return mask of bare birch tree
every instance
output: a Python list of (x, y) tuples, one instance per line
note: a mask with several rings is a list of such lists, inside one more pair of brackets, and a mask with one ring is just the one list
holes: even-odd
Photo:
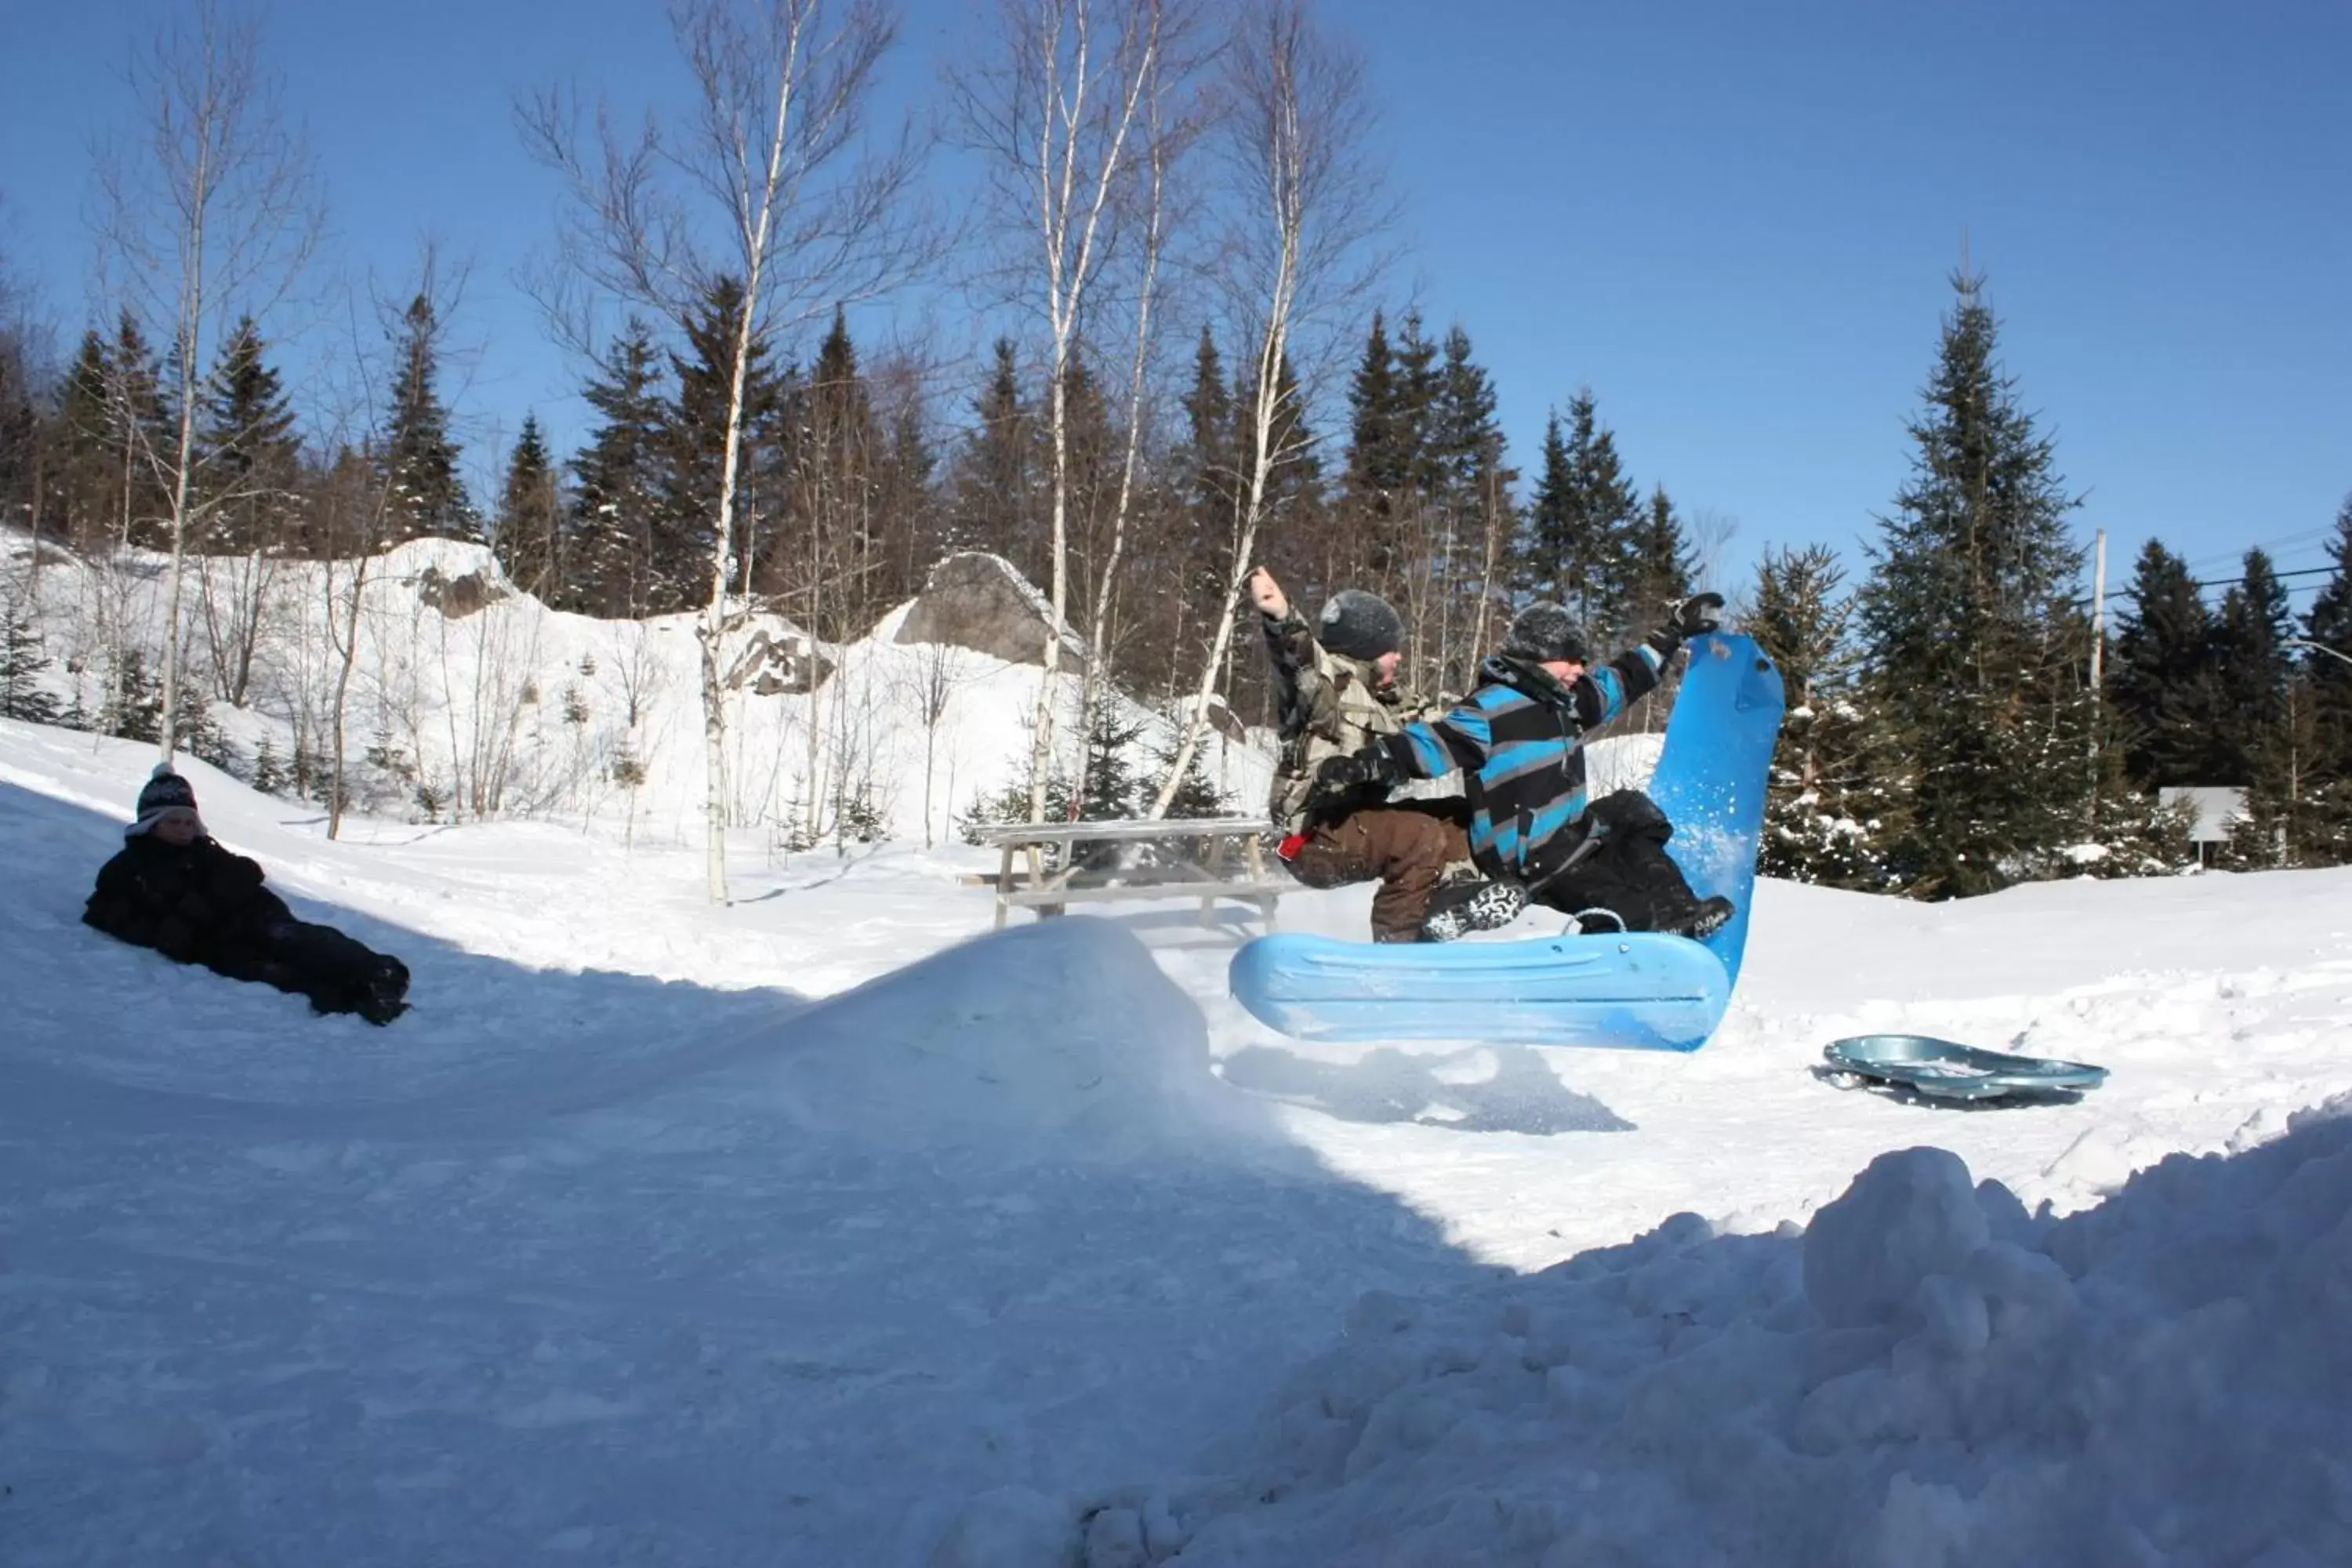
[(1378, 268), (1366, 244), (1388, 222), (1389, 205), (1368, 151), (1372, 113), (1359, 58), (1311, 23), (1307, 0), (1251, 0), (1223, 58), (1222, 100), (1213, 130), (1225, 165), (1232, 227), (1223, 255), (1239, 340), (1252, 346), (1244, 440), (1222, 608), (1178, 746), (1149, 816), (1164, 817), (1198, 749), (1232, 639), (1243, 587), (1262, 535), (1272, 522), (1270, 492), (1278, 468), (1303, 456), (1301, 391), (1288, 374), (1299, 345), (1325, 333), (1330, 319), (1360, 299)]
[(205, 347), (222, 334), (206, 330), (226, 311), (259, 317), (293, 284), (315, 247), (324, 221), (306, 147), (280, 116), (276, 80), (264, 69), (257, 24), (215, 0), (197, 0), (131, 62), (126, 79), (143, 116), (142, 141), (104, 148), (98, 163), (107, 242), (127, 289), (151, 321), (169, 326), (174, 420), (168, 447), (148, 442), (142, 456), (169, 497), (171, 563), (166, 592), (160, 746), (165, 763), (174, 756), (181, 661), (180, 621), (184, 564), (194, 513), (202, 503), (192, 489), (197, 461), (195, 423)]
[(746, 598), (730, 599), (742, 462), (745, 374), (758, 343), (843, 302), (867, 299), (907, 276), (924, 256), (922, 231), (907, 222), (906, 200), (918, 166), (917, 148), (906, 133), (870, 157), (863, 154), (863, 111), (896, 26), (879, 0), (670, 0), (671, 31), (693, 77), (692, 108), (675, 128), (649, 115), (633, 134), (603, 105), (586, 131), (580, 106), (563, 91), (547, 91), (520, 110), (526, 145), (564, 177), (570, 195), (560, 230), (561, 260), (543, 294), (560, 333), (583, 349), (593, 344), (594, 300), (604, 297), (650, 310), (674, 330), (724, 281), (740, 289), (741, 310), (734, 327), (719, 483), (711, 526), (709, 595), (697, 630), (706, 752), (707, 886), (713, 902), (727, 901), (725, 644), (750, 614)]
[[(1167, 0), (999, 0), (994, 59), (950, 76), (957, 113), (968, 142), (988, 158), (996, 220), (1034, 247), (1024, 270), (1031, 281), (1017, 290), (1041, 311), (1047, 338), (1048, 436), (1051, 451), (1050, 617), (1042, 652), (1043, 670), (1033, 727), (1030, 788), (1032, 817), (1042, 816), (1052, 767), (1055, 728), (1055, 693), (1068, 605), (1067, 556), (1072, 482), (1068, 387), (1096, 289), (1111, 259), (1120, 197), (1151, 137), (1138, 122), (1150, 114), (1172, 23), (1181, 27), (1184, 15)], [(1150, 280), (1141, 289), (1144, 331), (1138, 353), (1148, 353)], [(1122, 525), (1133, 470), (1131, 447), (1116, 530)], [(1110, 578), (1101, 575), (1097, 598), (1108, 596)]]

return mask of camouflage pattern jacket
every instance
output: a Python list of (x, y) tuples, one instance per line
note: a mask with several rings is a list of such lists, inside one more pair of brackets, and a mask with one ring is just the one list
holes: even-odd
[(1279, 706), (1281, 747), (1270, 795), (1269, 812), (1278, 832), (1286, 837), (1307, 832), (1316, 821), (1333, 821), (1388, 799), (1387, 792), (1372, 785), (1347, 795), (1324, 795), (1311, 817), (1307, 808), (1317, 770), (1326, 758), (1354, 753), (1379, 738), (1399, 734), (1408, 723), (1442, 717), (1447, 705), (1422, 700), (1393, 686), (1382, 690), (1370, 663), (1332, 653), (1316, 641), (1308, 624), (1294, 605), (1284, 617), (1260, 615)]

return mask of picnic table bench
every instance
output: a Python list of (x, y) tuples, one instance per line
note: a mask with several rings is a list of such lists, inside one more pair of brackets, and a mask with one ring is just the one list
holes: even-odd
[[(1132, 819), (990, 825), (978, 830), (979, 842), (1002, 848), (1002, 864), (996, 879), (996, 929), (1003, 929), (1012, 908), (1034, 908), (1042, 919), (1058, 914), (1072, 902), (1200, 898), (1202, 925), (1212, 924), (1216, 900), (1228, 900), (1255, 903), (1269, 927), (1275, 923), (1276, 900), (1298, 884), (1267, 872), (1260, 839), (1273, 826), (1265, 818)], [(1200, 861), (1171, 867), (1092, 871), (1077, 864), (1080, 845), (1181, 841), (1197, 841), (1204, 852)], [(1226, 876), (1230, 847), (1237, 839), (1242, 847), (1244, 877)], [(1015, 858), (1025, 859), (1026, 885), (1022, 886)]]

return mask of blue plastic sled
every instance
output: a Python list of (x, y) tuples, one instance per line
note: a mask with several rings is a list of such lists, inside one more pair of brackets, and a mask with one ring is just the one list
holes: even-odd
[(2097, 1088), (2108, 1076), (2105, 1068), (2092, 1065), (2002, 1053), (1923, 1036), (1889, 1034), (1848, 1037), (1832, 1042), (1823, 1051), (1831, 1073), (1901, 1086), (1932, 1098), (1975, 1100), (2008, 1096), (2069, 1096)]
[(1649, 792), (1675, 826), (1668, 847), (1700, 897), (1722, 894), (1736, 905), (1735, 918), (1704, 942), (1654, 934), (1580, 934), (1521, 941), (1382, 945), (1296, 933), (1272, 933), (1244, 945), (1229, 966), (1230, 991), (1251, 1014), (1275, 1029), (1301, 1039), (1353, 1042), (1417, 1039), (1692, 1051), (1706, 1042), (1727, 1009), (1744, 952), (1770, 763), (1785, 705), (1779, 672), (1746, 636), (1715, 635), (1696, 639)]

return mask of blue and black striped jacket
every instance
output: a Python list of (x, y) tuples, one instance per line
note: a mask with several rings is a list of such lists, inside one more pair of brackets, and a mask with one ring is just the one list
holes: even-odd
[(1486, 874), (1536, 882), (1554, 870), (1579, 841), (1571, 829), (1588, 805), (1582, 734), (1622, 712), (1657, 686), (1664, 664), (1679, 642), (1665, 633), (1564, 684), (1538, 665), (1507, 656), (1490, 657), (1481, 667), (1482, 683), (1462, 704), (1436, 721), (1413, 723), (1375, 742), (1402, 775), (1434, 779), (1460, 769), (1474, 814), (1469, 838), (1475, 859)]

